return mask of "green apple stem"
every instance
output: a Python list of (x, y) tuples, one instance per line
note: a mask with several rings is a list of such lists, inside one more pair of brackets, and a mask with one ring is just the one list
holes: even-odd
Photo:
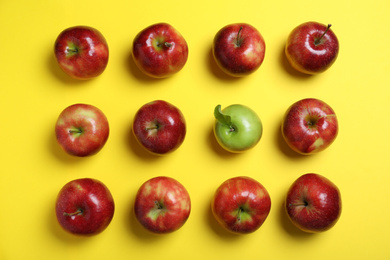
[(75, 129), (70, 129), (69, 132), (69, 134), (79, 134), (83, 133), (83, 130), (80, 128), (73, 128)]
[(215, 108), (214, 113), (215, 118), (222, 124), (223, 124), (229, 127), (231, 132), (237, 131), (236, 130), (232, 122), (231, 121), (231, 117), (228, 115), (223, 114), (221, 110), (221, 105), (217, 105)]
[(315, 41), (315, 45), (321, 44), (320, 43), (322, 39), (328, 31), (332, 25), (330, 24), (329, 23), (325, 31), (321, 36), (321, 37), (316, 39)]
[(239, 221), (241, 221), (241, 215), (243, 211), (244, 211), (242, 207), (241, 206), (238, 210), (238, 214), (237, 219)]
[(240, 36), (241, 30), (242, 32), (243, 27), (241, 26), (237, 34), (237, 37), (236, 46), (240, 46), (242, 42), (242, 40)]
[(66, 216), (71, 216), (82, 215), (83, 214), (83, 210), (82, 209), (78, 209), (77, 211), (70, 213), (64, 212), (63, 215)]
[(71, 53), (77, 53), (79, 51), (78, 48), (68, 48), (67, 51)]

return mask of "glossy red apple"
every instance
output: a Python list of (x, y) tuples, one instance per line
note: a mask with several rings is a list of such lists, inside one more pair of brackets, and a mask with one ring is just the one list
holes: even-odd
[(143, 105), (137, 112), (134, 118), (132, 130), (138, 142), (148, 151), (154, 154), (161, 155), (175, 151), (184, 141), (186, 133), (186, 124), (185, 119), (181, 111), (175, 106), (163, 100), (156, 100)]
[(296, 152), (307, 155), (319, 152), (330, 146), (338, 135), (338, 123), (336, 115), (333, 109), (326, 103), (320, 100), (312, 98), (308, 98), (299, 101), (290, 106), (285, 113), (282, 124), (282, 135), (287, 144)]
[(237, 77), (240, 77), (248, 75), (256, 71), (263, 62), (266, 48), (264, 39), (257, 29), (251, 25), (244, 23), (236, 23), (227, 25), (218, 31), (214, 38), (212, 48), (212, 52), (215, 60), (218, 65), (226, 74)]
[(315, 22), (306, 22), (294, 28), (290, 34), (289, 34), (285, 48), (285, 52), (287, 59), (293, 68), (305, 74), (316, 74), (321, 73), (328, 69), (335, 61), (338, 55), (339, 49), (339, 43), (337, 37), (330, 28), (332, 25), (326, 25)]
[(340, 217), (342, 206), (340, 192), (337, 186), (325, 177), (318, 174), (310, 173), (301, 176), (293, 183), (288, 191), (285, 202), (286, 211), (289, 218), (295, 226), (304, 231), (312, 233), (321, 232), (328, 230), (334, 226)]
[(62, 149), (69, 154), (74, 156), (83, 157), (95, 154), (103, 148), (109, 136), (109, 126), (107, 118), (101, 110), (92, 105), (78, 103), (65, 108), (58, 117), (55, 127), (55, 132), (57, 140)]
[(88, 178), (70, 180), (60, 191), (57, 198), (55, 207), (57, 220), (64, 230), (77, 235), (95, 235), (105, 230), (112, 220), (114, 214), (115, 206), (112, 195), (106, 186), (99, 180)]
[(243, 176), (232, 178), (222, 183), (217, 190), (213, 198), (212, 205), (212, 212), (218, 223), (227, 230), (236, 234), (247, 234), (256, 231), (265, 221), (271, 209), (271, 199), (265, 187), (257, 181), (249, 177)]
[(168, 77), (178, 72), (183, 68), (187, 61), (188, 55), (188, 46), (183, 36), (172, 26), (166, 23), (156, 23), (144, 29), (137, 34), (133, 41), (132, 55), (136, 65), (142, 72), (151, 77), (158, 78), (163, 78)]
[(162, 234), (170, 233), (179, 229), (183, 226), (189, 217), (191, 209), (191, 203), (189, 194), (183, 185), (173, 178), (163, 176), (159, 176), (146, 181), (139, 189), (136, 195), (134, 209), (136, 218), (142, 226), (153, 233)]
[(54, 51), (56, 59), (60, 67), (65, 73), (74, 78), (82, 80), (94, 78), (103, 73), (108, 63), (109, 55), (109, 51), (107, 43), (104, 37), (97, 29), (87, 26), (75, 26), (66, 29), (60, 33), (55, 42)]

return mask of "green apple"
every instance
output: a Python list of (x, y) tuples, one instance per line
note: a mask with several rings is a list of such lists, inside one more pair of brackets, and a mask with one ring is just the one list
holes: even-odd
[(215, 120), (214, 131), (215, 136), (219, 144), (226, 150), (230, 152), (242, 152), (254, 147), (261, 139), (263, 130), (262, 123), (258, 115), (250, 108), (246, 106), (238, 104), (233, 104), (221, 110), (221, 105), (217, 105), (214, 111)]

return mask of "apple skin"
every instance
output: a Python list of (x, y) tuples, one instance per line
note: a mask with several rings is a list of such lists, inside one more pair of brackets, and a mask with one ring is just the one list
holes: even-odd
[(156, 155), (164, 155), (173, 152), (179, 147), (180, 147), (184, 140), (186, 135), (186, 121), (181, 111), (175, 106), (163, 100), (155, 100), (144, 105), (138, 110), (134, 118), (132, 130), (137, 141), (149, 152)]
[(60, 113), (55, 126), (55, 132), (58, 143), (65, 152), (74, 156), (83, 157), (93, 155), (100, 151), (105, 144), (109, 136), (109, 126), (107, 118), (101, 110), (94, 106), (87, 104), (76, 103), (66, 108)]
[(173, 232), (181, 228), (185, 223), (189, 217), (191, 210), (191, 202), (189, 194), (183, 185), (176, 180), (172, 178), (164, 176), (160, 176), (147, 180), (139, 189), (135, 199), (134, 210), (136, 218), (143, 227), (149, 231), (156, 234), (165, 234)]
[(241, 77), (246, 76), (256, 71), (263, 62), (266, 48), (264, 39), (257, 29), (251, 25), (244, 23), (233, 23), (225, 26), (217, 32), (214, 38), (212, 48), (213, 56), (218, 66), (227, 74), (234, 77)]
[(107, 187), (99, 180), (87, 178), (73, 180), (64, 185), (57, 197), (55, 208), (57, 220), (63, 229), (73, 234), (89, 236), (90, 235), (95, 235), (105, 230), (110, 223), (113, 217), (115, 209), (115, 206), (113, 198)]
[(288, 191), (285, 202), (285, 208), (288, 216), (294, 225), (303, 231), (311, 233), (316, 233), (326, 231), (333, 227), (340, 217), (342, 208), (341, 197), (338, 187), (325, 177), (318, 174), (308, 173), (298, 178), (291, 186)]
[(173, 75), (181, 70), (187, 62), (188, 54), (188, 46), (183, 36), (172, 26), (166, 23), (156, 23), (144, 29), (137, 34), (133, 41), (132, 54), (135, 63), (140, 70), (147, 75), (154, 78), (165, 78)]
[[(215, 108), (214, 114), (216, 118), (214, 126), (214, 134), (219, 145), (226, 150), (233, 153), (239, 153), (250, 149), (257, 145), (261, 138), (263, 130), (262, 123), (258, 115), (249, 107), (239, 104), (233, 104), (223, 109), (222, 111), (218, 112), (220, 105)], [(226, 116), (230, 117), (230, 123), (216, 117), (221, 113), (226, 117)]]
[(326, 103), (320, 100), (312, 98), (306, 98), (308, 99), (303, 99), (295, 103), (288, 108), (284, 116), (282, 123), (282, 136), (291, 149), (301, 154), (306, 155), (314, 154), (324, 150), (331, 145), (337, 136), (338, 132), (338, 123), (336, 115), (333, 109)]
[[(339, 43), (337, 38), (331, 29), (327, 30), (328, 26), (315, 22), (307, 22), (298, 26), (292, 30), (288, 37), (285, 48), (285, 52), (287, 59), (293, 68), (303, 73), (311, 75), (321, 73), (328, 69), (336, 60), (339, 52)], [(321, 37), (325, 32), (325, 36)], [(315, 43), (318, 39), (319, 43)]]
[(54, 51), (56, 59), (61, 69), (67, 74), (73, 78), (81, 80), (85, 80), (97, 77), (105, 70), (108, 63), (109, 55), (109, 49), (105, 38), (97, 29), (87, 26), (75, 26), (66, 29), (59, 34), (55, 42)]
[(271, 199), (265, 187), (257, 181), (249, 177), (243, 176), (239, 176), (227, 180), (218, 187), (212, 201), (212, 213), (219, 224), (228, 231), (235, 234), (246, 234), (251, 233), (259, 229), (266, 219), (271, 209)]

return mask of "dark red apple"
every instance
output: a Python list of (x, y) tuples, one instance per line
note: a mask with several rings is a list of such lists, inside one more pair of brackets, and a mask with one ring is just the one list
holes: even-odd
[(263, 62), (266, 48), (264, 39), (257, 29), (251, 25), (244, 23), (236, 23), (227, 25), (218, 31), (214, 38), (212, 48), (212, 52), (215, 60), (218, 65), (226, 74), (237, 77), (247, 76), (257, 70)]
[(340, 217), (342, 206), (340, 192), (336, 185), (326, 178), (318, 174), (310, 173), (301, 176), (292, 184), (287, 194), (285, 202), (285, 206), (287, 214), (292, 223), (300, 229), (306, 232), (314, 233), (328, 230), (334, 226)]
[(65, 73), (74, 78), (84, 80), (94, 78), (103, 73), (108, 63), (109, 55), (109, 51), (107, 43), (104, 37), (97, 29), (87, 26), (75, 26), (66, 29), (60, 33), (55, 42), (54, 49), (55, 56), (60, 67)]
[(185, 119), (181, 111), (175, 106), (163, 100), (156, 100), (143, 105), (137, 112), (134, 118), (132, 130), (136, 138), (143, 148), (154, 154), (163, 155), (174, 151), (183, 143), (186, 133), (186, 124)]
[(66, 152), (71, 155), (82, 157), (95, 154), (103, 148), (109, 136), (109, 126), (107, 118), (101, 110), (94, 106), (87, 104), (78, 103), (70, 106), (64, 109), (59, 116), (56, 123), (55, 130), (56, 137), (59, 144), (63, 149)]
[(319, 152), (330, 146), (338, 135), (338, 123), (336, 115), (333, 109), (326, 103), (320, 100), (312, 98), (308, 98), (299, 101), (290, 106), (285, 113), (282, 124), (282, 135), (288, 145), (296, 152), (307, 155)]
[(170, 233), (179, 229), (183, 226), (189, 217), (191, 209), (191, 203), (189, 194), (183, 185), (173, 178), (163, 176), (159, 176), (146, 181), (139, 189), (136, 195), (134, 209), (136, 218), (141, 224), (145, 228), (153, 233), (162, 234)]
[(136, 65), (142, 72), (151, 77), (158, 78), (163, 78), (168, 77), (178, 72), (183, 68), (187, 61), (188, 55), (188, 46), (183, 36), (172, 26), (166, 23), (156, 23), (144, 29), (137, 34), (133, 41), (132, 55)]
[(68, 232), (79, 235), (95, 235), (105, 230), (113, 218), (115, 207), (112, 195), (106, 186), (101, 182), (95, 179), (86, 178), (69, 181), (60, 191), (57, 198), (55, 207), (57, 219), (60, 225)]
[(227, 230), (236, 234), (247, 234), (256, 231), (265, 221), (270, 211), (271, 205), (271, 199), (265, 187), (257, 181), (249, 177), (242, 176), (233, 178), (227, 180), (220, 185), (215, 194), (212, 201), (212, 212), (218, 223)]
[(339, 43), (337, 37), (330, 28), (332, 25), (326, 25), (315, 22), (306, 22), (294, 28), (290, 34), (289, 34), (285, 48), (285, 52), (287, 59), (293, 68), (305, 74), (316, 74), (321, 73), (328, 69), (335, 61), (338, 55), (339, 49)]

